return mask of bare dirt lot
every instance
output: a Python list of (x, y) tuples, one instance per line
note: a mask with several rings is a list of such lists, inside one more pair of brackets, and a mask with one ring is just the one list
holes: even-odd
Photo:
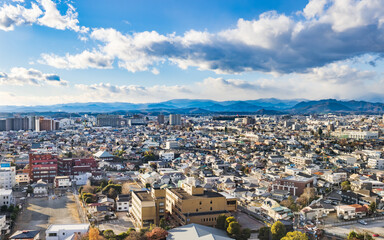
[[(52, 199), (52, 198), (43, 197), (39, 198), (29, 198), (27, 201), (26, 207), (22, 210), (17, 219), (14, 230), (46, 230), (49, 225), (54, 224), (63, 224), (80, 223), (80, 219), (78, 213), (76, 204), (72, 193), (68, 193), (64, 195), (64, 196)], [(44, 235), (43, 232), (41, 232), (42, 236)]]

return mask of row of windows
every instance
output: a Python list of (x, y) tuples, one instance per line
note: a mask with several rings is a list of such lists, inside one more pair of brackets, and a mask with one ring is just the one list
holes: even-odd
[(203, 218), (202, 217), (201, 222), (208, 222), (217, 221), (217, 220), (216, 216), (215, 218)]

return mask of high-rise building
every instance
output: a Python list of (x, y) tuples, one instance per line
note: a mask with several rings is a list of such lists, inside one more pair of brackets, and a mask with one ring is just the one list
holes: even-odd
[(0, 131), (6, 131), (6, 119), (0, 119)]
[(121, 116), (117, 115), (98, 115), (97, 118), (97, 126), (102, 127), (106, 126), (115, 127), (121, 127), (122, 120)]
[(173, 126), (180, 125), (181, 125), (181, 115), (179, 114), (170, 114), (169, 119), (170, 126), (171, 125), (175, 125)]
[(157, 120), (158, 124), (164, 124), (165, 122), (165, 116), (163, 114), (159, 114), (157, 117)]

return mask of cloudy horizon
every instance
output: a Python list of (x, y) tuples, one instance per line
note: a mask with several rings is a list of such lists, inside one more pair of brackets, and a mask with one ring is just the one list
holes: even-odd
[(0, 0), (0, 54), (0, 105), (44, 105), (81, 102), (117, 102), (148, 103), (177, 99), (248, 100), (263, 98), (294, 99), (307, 99), (312, 100), (333, 98), (338, 99), (377, 101), (384, 102), (383, 84), (384, 22), (384, 0), (354, 0), (268, 1), (268, 3), (248, 1), (237, 3), (214, 1), (208, 3), (197, 1), (183, 5), (170, 0), (163, 4), (148, 0), (143, 2), (127, 1), (106, 6), (103, 1), (97, 0), (91, 6), (84, 3), (68, 1), (38, 0), (24, 1)]

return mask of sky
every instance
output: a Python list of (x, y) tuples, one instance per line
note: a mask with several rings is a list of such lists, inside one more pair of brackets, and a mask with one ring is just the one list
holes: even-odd
[(196, 0), (191, 1), (169, 0), (76, 0), (0, 0), (0, 105), (45, 105), (80, 102), (130, 102), (134, 103), (157, 102), (174, 99), (250, 100), (262, 98), (297, 99), (320, 99), (333, 98), (343, 100), (364, 100), (384, 103), (384, 65), (382, 56), (384, 52), (384, 0)]

